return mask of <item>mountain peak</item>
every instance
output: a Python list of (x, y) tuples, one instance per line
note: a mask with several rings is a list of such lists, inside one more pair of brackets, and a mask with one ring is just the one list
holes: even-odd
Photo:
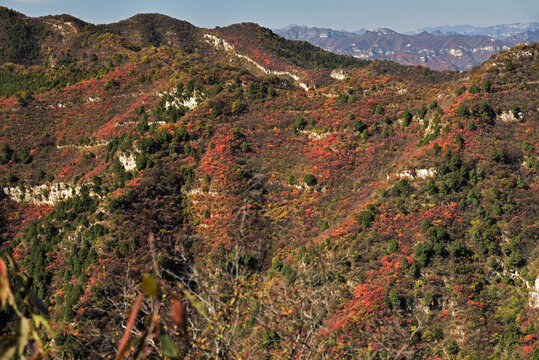
[(360, 28), (362, 29), (354, 30), (351, 32), (358, 35), (360, 35), (366, 32), (368, 30), (365, 28)]
[(390, 35), (398, 33), (393, 30), (388, 28), (378, 28), (373, 31), (376, 33), (382, 35)]

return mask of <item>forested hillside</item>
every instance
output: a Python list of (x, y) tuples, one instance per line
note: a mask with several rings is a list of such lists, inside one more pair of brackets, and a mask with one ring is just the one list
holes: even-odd
[(142, 14), (115, 24), (91, 25), (66, 15), (32, 18), (0, 7), (0, 358), (96, 359), (100, 358), (225, 359), (307, 358), (316, 359), (539, 359), (539, 312), (538, 179), (539, 43), (516, 47), (494, 56), (470, 73), (444, 72), (335, 55), (303, 42), (288, 41), (253, 23), (206, 30), (162, 15)]

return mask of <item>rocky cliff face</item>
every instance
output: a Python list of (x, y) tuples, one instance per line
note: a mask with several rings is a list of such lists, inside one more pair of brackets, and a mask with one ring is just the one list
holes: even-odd
[(45, 184), (31, 187), (15, 186), (17, 187), (7, 187), (3, 188), (4, 194), (12, 200), (18, 202), (23, 202), (40, 205), (44, 204), (52, 206), (56, 204), (60, 201), (65, 200), (80, 193), (81, 187), (64, 183), (54, 183), (50, 185)]

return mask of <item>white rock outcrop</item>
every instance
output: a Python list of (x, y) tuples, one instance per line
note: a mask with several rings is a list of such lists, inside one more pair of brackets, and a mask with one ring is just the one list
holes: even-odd
[[(434, 169), (411, 169), (409, 170), (405, 170), (395, 174), (399, 179), (405, 178), (416, 179), (423, 179), (434, 176), (436, 174), (436, 170)], [(387, 179), (391, 178), (390, 174), (389, 176), (388, 174)]]
[(213, 35), (209, 34), (204, 34), (204, 37), (208, 43), (212, 44), (215, 48), (219, 49), (223, 49), (226, 51), (232, 51), (234, 50), (234, 46), (229, 43), (228, 42)]
[(43, 184), (31, 187), (9, 187), (3, 188), (3, 192), (12, 200), (18, 202), (25, 202), (40, 205), (44, 204), (49, 205), (53, 205), (61, 201), (79, 194), (81, 187), (78, 185), (73, 187), (66, 183), (54, 183), (50, 185)]
[[(91, 149), (96, 147), (100, 147), (107, 146), (110, 141), (102, 140), (98, 140), (91, 143), (93, 144), (87, 145), (76, 145), (72, 144), (60, 145), (56, 145), (57, 150), (58, 149), (66, 149), (70, 148), (75, 149)], [(120, 124), (116, 123), (115, 125), (117, 126)]]
[[(199, 104), (199, 99), (204, 98), (204, 93), (195, 90), (188, 99), (184, 99), (186, 98), (180, 99), (174, 98), (173, 100), (165, 102), (165, 108), (167, 109), (173, 106), (175, 107), (184, 106), (191, 110), (195, 109)], [(154, 95), (161, 97), (167, 95), (173, 97), (177, 94), (177, 90), (175, 89), (170, 91), (166, 91), (162, 93), (158, 92)]]
[(331, 134), (330, 132), (322, 133), (311, 131), (305, 130), (300, 131), (300, 133), (307, 135), (309, 139), (320, 140), (330, 136)]
[(333, 70), (330, 75), (333, 78), (337, 80), (341, 80), (341, 81), (345, 79), (347, 75), (347, 74), (345, 71), (341, 70)]
[(539, 308), (539, 276), (538, 276), (535, 281), (534, 286), (530, 286), (529, 291), (529, 306), (532, 308)]
[(455, 49), (451, 48), (453, 49), (449, 49), (449, 54), (456, 57), (462, 57), (464, 54), (462, 49)]
[(98, 101), (102, 100), (101, 99), (100, 97), (88, 97), (86, 101), (86, 103), (92, 103)]
[(242, 54), (238, 54), (235, 50), (234, 46), (226, 41), (215, 36), (210, 34), (203, 34), (206, 41), (217, 49), (226, 51), (237, 57), (245, 60), (252, 64), (257, 68), (263, 72), (268, 75), (289, 76), (297, 82), (300, 87), (306, 91), (310, 90), (309, 86), (301, 82), (299, 76), (290, 72), (286, 71), (281, 71), (268, 69), (258, 63), (249, 57)]
[(522, 115), (522, 113), (518, 113), (519, 118), (515, 117), (515, 116), (512, 111), (506, 111), (508, 112), (503, 112), (502, 114), (497, 116), (497, 119), (503, 122), (517, 122)]
[(123, 154), (119, 156), (119, 161), (124, 167), (126, 171), (131, 171), (135, 169), (136, 167), (136, 161), (134, 155), (130, 154), (131, 155), (127, 155)]

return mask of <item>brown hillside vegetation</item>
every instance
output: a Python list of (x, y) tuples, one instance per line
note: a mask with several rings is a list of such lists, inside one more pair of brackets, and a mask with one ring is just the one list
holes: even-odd
[(115, 24), (91, 25), (65, 15), (33, 19), (0, 7), (0, 260), (0, 355), (76, 359), (121, 358), (256, 359), (275, 358), (348, 359), (537, 359), (539, 318), (538, 174), (538, 85), (539, 43), (516, 47), (489, 59), (480, 67), (466, 73), (444, 72), (335, 55), (303, 42), (290, 42), (255, 24), (241, 24), (206, 30), (160, 14), (142, 14)]

